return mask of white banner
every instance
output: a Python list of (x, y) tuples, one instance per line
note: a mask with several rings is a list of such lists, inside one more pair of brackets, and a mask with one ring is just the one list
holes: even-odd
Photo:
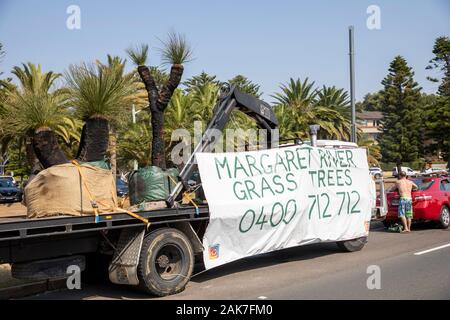
[(197, 153), (197, 160), (203, 187), (210, 211), (210, 221), (203, 240), (204, 248), (204, 261), (207, 269), (245, 257), (277, 250), (311, 243), (354, 239), (368, 235), (369, 224), (371, 217), (371, 209), (375, 204), (375, 192), (368, 168), (366, 150), (362, 149), (348, 149), (342, 150), (294, 146), (285, 148), (239, 153)]

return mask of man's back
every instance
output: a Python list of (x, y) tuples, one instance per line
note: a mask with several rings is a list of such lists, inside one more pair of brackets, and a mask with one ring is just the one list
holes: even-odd
[(402, 179), (401, 179), (396, 182), (396, 186), (400, 195), (400, 197), (407, 198), (412, 198), (412, 197), (411, 193), (413, 188), (415, 185), (414, 183), (410, 181), (405, 178), (404, 178)]

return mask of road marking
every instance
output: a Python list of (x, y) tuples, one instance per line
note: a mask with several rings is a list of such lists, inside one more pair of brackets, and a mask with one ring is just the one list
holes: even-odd
[(450, 244), (445, 244), (447, 245), (444, 245), (430, 249), (423, 251), (415, 253), (413, 254), (418, 256), (421, 255), (425, 254), (427, 253), (435, 251), (448, 247), (450, 247)]

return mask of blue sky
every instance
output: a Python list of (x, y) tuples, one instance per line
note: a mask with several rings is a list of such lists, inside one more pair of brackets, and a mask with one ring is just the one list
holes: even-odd
[[(290, 77), (310, 78), (318, 85), (334, 85), (348, 89), (348, 25), (355, 25), (356, 67), (356, 96), (359, 100), (367, 93), (381, 89), (381, 79), (386, 75), (389, 63), (397, 54), (403, 55), (416, 72), (416, 79), (427, 93), (436, 92), (437, 85), (426, 80), (426, 76), (431, 74), (425, 68), (432, 55), (432, 48), (435, 38), (441, 35), (450, 36), (450, 1), (444, 0), (425, 1), (413, 0), (340, 0), (281, 1), (194, 0), (150, 1), (130, 0), (124, 1), (88, 0), (19, 0), (0, 0), (0, 41), (4, 44), (7, 54), (0, 66), (7, 75), (12, 66), (29, 61), (42, 64), (44, 69), (63, 72), (69, 64), (98, 59), (104, 60), (107, 53), (125, 56), (124, 49), (130, 45), (145, 42), (151, 46), (150, 65), (160, 65), (160, 59), (156, 49), (160, 44), (157, 38), (164, 38), (165, 34), (172, 29), (186, 34), (195, 50), (195, 60), (186, 66), (185, 79), (202, 71), (217, 75), (220, 80), (227, 80), (237, 74), (242, 74), (260, 84), (266, 101), (274, 101), (270, 96), (276, 91), (281, 83), (286, 83)], [(66, 28), (67, 10), (68, 5), (78, 5), (81, 10), (81, 30), (70, 30)], [(370, 30), (366, 27), (367, 7), (373, 4), (381, 8), (381, 30)]]

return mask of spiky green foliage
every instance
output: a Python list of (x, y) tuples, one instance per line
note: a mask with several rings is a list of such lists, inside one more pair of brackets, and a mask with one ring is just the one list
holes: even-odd
[(169, 75), (164, 71), (157, 67), (153, 66), (152, 65), (149, 69), (150, 73), (153, 78), (158, 89), (159, 90), (161, 90), (166, 83), (167, 83), (169, 79)]
[(242, 75), (237, 75), (228, 81), (229, 84), (235, 86), (239, 90), (244, 93), (252, 95), (258, 98), (262, 95), (262, 92), (260, 92), (260, 85), (257, 84), (253, 82), (246, 77)]
[[(437, 38), (434, 45), (433, 50), (434, 57), (428, 62), (430, 63), (427, 67), (427, 69), (434, 69), (439, 71), (442, 75), (442, 79), (438, 89), (438, 94), (446, 97), (450, 100), (450, 38), (443, 36)], [(439, 79), (428, 77), (428, 79), (434, 82), (439, 82)]]
[[(350, 122), (347, 113), (342, 104), (342, 97), (347, 96), (343, 91), (335, 90), (328, 90), (324, 93), (314, 87), (314, 82), (310, 82), (307, 77), (304, 81), (291, 79), (287, 85), (281, 85), (281, 91), (272, 96), (276, 99), (275, 112), (280, 124), (280, 138), (293, 138), (295, 137), (308, 138), (309, 132), (309, 126), (313, 124), (318, 124), (322, 127), (319, 132), (319, 137), (330, 139), (340, 139), (347, 140), (350, 134)], [(330, 92), (337, 93), (330, 95), (335, 97), (335, 99), (327, 97)]]
[(186, 92), (190, 92), (196, 89), (204, 86), (208, 84), (212, 84), (218, 86), (222, 83), (218, 80), (217, 80), (215, 75), (210, 75), (203, 71), (198, 75), (194, 76), (185, 81), (183, 84), (186, 88), (185, 90)]
[(430, 65), (426, 68), (437, 70), (442, 76), (441, 80), (437, 79), (429, 79), (435, 82), (440, 82), (436, 96), (431, 99), (428, 98), (426, 102), (427, 109), (425, 113), (426, 135), (430, 142), (428, 149), (436, 154), (441, 155), (447, 162), (447, 166), (450, 167), (450, 79), (450, 38), (446, 37), (438, 37), (435, 42), (433, 49), (434, 56), (430, 61)]
[(381, 111), (382, 107), (381, 105), (382, 97), (381, 93), (380, 92), (376, 92), (374, 93), (369, 93), (365, 95), (362, 101), (356, 103), (356, 107), (357, 111), (361, 112), (366, 111)]
[(152, 138), (151, 135), (151, 129), (145, 122), (140, 122), (136, 124), (130, 124), (125, 128), (124, 126), (118, 133), (119, 137), (118, 142), (118, 166), (132, 168), (132, 164), (133, 160), (137, 160), (139, 167), (145, 167), (151, 164), (150, 157), (151, 150), (150, 147)]
[(193, 59), (193, 51), (189, 43), (184, 35), (176, 32), (172, 31), (168, 33), (166, 40), (160, 40), (162, 44), (162, 48), (159, 49), (161, 53), (161, 60), (164, 65), (180, 65), (189, 62)]
[(138, 66), (145, 66), (147, 62), (148, 58), (149, 45), (145, 44), (141, 44), (139, 45), (134, 47), (130, 47), (125, 50), (127, 54), (133, 62), (135, 64)]
[(321, 90), (318, 91), (316, 105), (331, 109), (336, 111), (340, 114), (347, 118), (351, 118), (351, 110), (349, 98), (348, 94), (343, 88), (339, 89), (334, 86), (331, 87), (323, 86)]
[(66, 75), (67, 82), (69, 86), (71, 94), (71, 103), (76, 109), (76, 113), (79, 118), (85, 120), (93, 116), (102, 116), (110, 120), (115, 120), (125, 106), (130, 106), (133, 95), (136, 91), (137, 87), (133, 73), (127, 74), (124, 72), (125, 62), (117, 60), (110, 60), (108, 65), (98, 63), (94, 65), (83, 63), (79, 65), (71, 65)]
[(29, 63), (19, 67), (14, 67), (12, 73), (16, 76), (20, 86), (14, 90), (8, 90), (7, 94), (7, 98), (4, 104), (3, 119), (5, 131), (11, 135), (26, 135), (36, 129), (46, 127), (54, 130), (58, 125), (62, 124), (68, 99), (68, 92), (65, 88), (59, 89), (54, 89), (56, 80), (62, 75), (51, 72), (42, 72), (41, 66)]

